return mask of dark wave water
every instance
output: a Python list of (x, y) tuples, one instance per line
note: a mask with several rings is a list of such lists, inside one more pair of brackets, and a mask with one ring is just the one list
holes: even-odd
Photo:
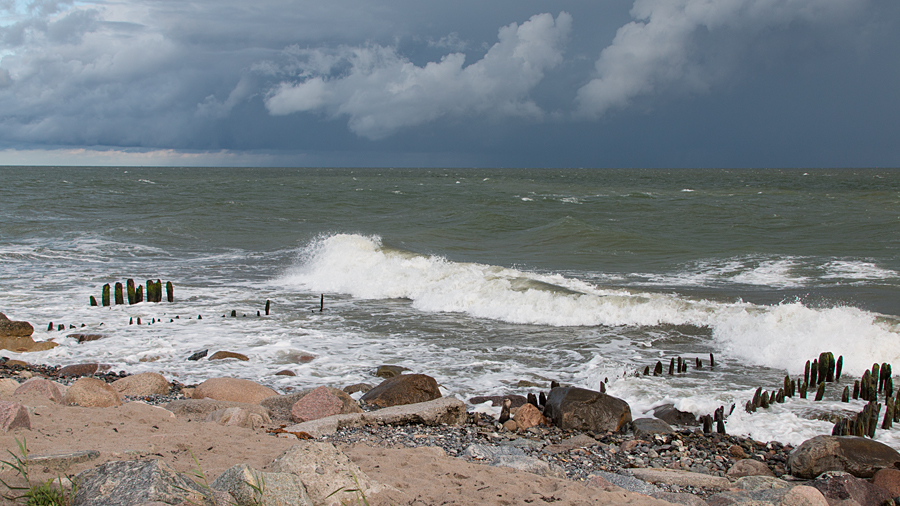
[[(701, 414), (733, 401), (742, 404), (757, 386), (777, 386), (785, 373), (802, 373), (804, 362), (827, 350), (844, 356), (845, 371), (859, 375), (874, 362), (900, 362), (900, 170), (657, 170), (90, 168), (1, 167), (0, 180), (0, 312), (35, 323), (38, 338), (61, 342), (56, 349), (22, 358), (53, 363), (98, 360), (129, 371), (160, 370), (188, 382), (225, 374), (263, 381), (281, 389), (372, 380), (370, 370), (381, 363), (397, 363), (435, 376), (450, 395), (520, 391), (517, 382), (558, 380), (598, 388), (601, 381), (641, 412), (664, 400)], [(794, 400), (764, 413), (732, 415), (728, 431), (790, 442), (831, 427), (810, 417), (811, 402)], [(129, 278), (173, 280), (178, 296), (174, 304), (89, 308), (86, 300), (104, 284)], [(625, 373), (677, 356), (706, 358), (714, 352), (720, 365), (677, 377), (635, 378)], [(45, 326), (51, 320), (101, 329), (109, 338), (80, 345)], [(185, 362), (185, 357), (202, 348), (238, 350), (252, 357), (248, 363)], [(139, 316), (166, 323), (129, 327), (129, 318)], [(267, 298), (275, 308), (270, 318), (255, 318)], [(271, 376), (284, 367), (298, 373), (294, 378)], [(314, 311), (321, 293), (326, 293), (327, 311)], [(304, 353), (317, 356), (311, 363), (298, 363)], [(248, 317), (222, 319), (233, 309)], [(833, 400), (827, 409), (848, 408)], [(881, 438), (895, 445), (892, 431)]]

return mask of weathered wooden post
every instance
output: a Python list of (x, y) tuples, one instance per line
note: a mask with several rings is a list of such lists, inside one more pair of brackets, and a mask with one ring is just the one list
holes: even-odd
[(713, 368), (715, 367), (715, 362), (713, 353), (711, 353), (709, 354), (710, 360), (710, 367)]
[(103, 306), (110, 306), (110, 286), (108, 283), (102, 286), (102, 295), (101, 297)]
[(98, 305), (97, 302), (96, 298), (92, 295), (90, 297), (90, 306), (92, 306), (93, 307)]
[(823, 381), (818, 384), (815, 400), (816, 401), (821, 401), (824, 395), (825, 389), (825, 381)]
[(804, 376), (804, 382), (809, 383), (810, 376), (810, 362), (808, 359), (806, 362)]
[(801, 386), (799, 390), (801, 400), (802, 399), (806, 399), (807, 397), (808, 383), (804, 382)]
[(835, 374), (836, 362), (834, 356), (832, 352), (827, 352), (826, 356), (827, 360), (826, 377), (826, 382), (835, 382)]
[(894, 411), (895, 407), (892, 398), (888, 397), (885, 402), (885, 412), (882, 424), (882, 429), (886, 430), (891, 428), (893, 421), (894, 415)]
[(675, 361), (674, 357), (670, 359), (670, 363), (668, 371), (669, 376), (674, 374), (675, 362)]
[(842, 354), (841, 356), (839, 356), (836, 363), (835, 376), (835, 380), (837, 383), (840, 379), (841, 374), (842, 370), (843, 360)]
[(663, 367), (661, 361), (657, 361), (656, 365), (654, 368), (653, 374), (654, 376), (658, 376), (662, 375), (663, 371)]
[(167, 301), (170, 303), (174, 302), (174, 287), (172, 282), (168, 281), (166, 284)]
[(265, 306), (265, 314), (268, 316), (270, 313), (270, 300), (267, 299)]
[(129, 306), (136, 303), (135, 285), (133, 279), (127, 279), (126, 282), (126, 289), (128, 300)]
[(880, 368), (879, 364), (875, 363), (872, 368), (871, 372), (870, 377), (874, 379), (876, 394), (882, 377)]
[(155, 294), (156, 298), (154, 302), (158, 303), (162, 302), (162, 284), (161, 280), (157, 279), (156, 281)]
[(122, 282), (116, 282), (114, 288), (114, 297), (116, 305), (120, 305), (124, 304), (123, 287)]
[(138, 286), (135, 293), (135, 303), (139, 303), (143, 302), (144, 298), (144, 289), (142, 285), (138, 285)]
[(320, 312), (323, 312), (324, 310), (324, 294), (321, 294), (320, 297)]
[(695, 357), (695, 365), (696, 369), (700, 369), (702, 368), (702, 364), (701, 360), (697, 357)]
[(783, 390), (785, 395), (789, 397), (793, 397), (791, 389), (793, 383), (790, 378), (789, 375), (786, 375), (783, 381)]
[(849, 402), (850, 393), (849, 388), (849, 386), (845, 386), (845, 387), (842, 393), (841, 401), (846, 403)]

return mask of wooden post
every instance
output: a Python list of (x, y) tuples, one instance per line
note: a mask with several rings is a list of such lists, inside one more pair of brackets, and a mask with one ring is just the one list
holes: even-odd
[(160, 303), (158, 302), (162, 302), (162, 284), (161, 280), (157, 279), (156, 282), (155, 294), (156, 298), (155, 302)]
[(710, 367), (713, 368), (715, 367), (715, 362), (713, 353), (711, 353), (709, 354), (710, 360)]
[(817, 401), (821, 401), (823, 398), (825, 390), (825, 381), (821, 381), (823, 382), (820, 382), (817, 388), (816, 396), (814, 400)]
[(653, 374), (654, 376), (658, 376), (662, 375), (663, 371), (663, 366), (661, 362), (662, 361), (658, 361), (654, 369)]
[(810, 376), (809, 385), (817, 385), (818, 383), (817, 378), (818, 380), (818, 371), (819, 369), (817, 360), (813, 360), (810, 370)]
[(804, 382), (809, 383), (810, 367), (810, 362), (808, 359), (805, 366), (804, 378)]
[(114, 292), (115, 304), (120, 305), (124, 304), (123, 287), (122, 282), (115, 282)]
[(268, 316), (270, 313), (270, 300), (267, 299), (265, 306), (265, 314)]
[(842, 372), (843, 359), (842, 355), (838, 357), (836, 364), (835, 376), (835, 380), (836, 382), (840, 381), (841, 372)]
[(320, 297), (320, 312), (323, 312), (324, 310), (324, 294), (321, 294)]
[(172, 282), (168, 281), (166, 284), (167, 301), (170, 303), (174, 302), (174, 287)]
[(849, 402), (850, 393), (849, 388), (849, 386), (845, 386), (844, 390), (843, 391), (841, 401), (847, 403), (845, 402)]
[(96, 298), (92, 295), (91, 297), (90, 295), (90, 304), (93, 308), (93, 306), (98, 306)]
[(139, 303), (143, 302), (144, 298), (144, 290), (143, 286), (139, 285), (138, 286), (135, 293), (135, 303)]
[(136, 303), (136, 297), (134, 280), (129, 278), (126, 282), (126, 290), (128, 299), (128, 303), (131, 305)]
[(108, 283), (102, 286), (102, 305), (105, 306), (110, 306), (110, 286)]

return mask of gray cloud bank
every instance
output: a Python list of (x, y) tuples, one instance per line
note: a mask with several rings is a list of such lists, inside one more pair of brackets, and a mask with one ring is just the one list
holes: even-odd
[[(887, 144), (882, 130), (900, 110), (900, 100), (887, 83), (899, 77), (897, 2), (873, 0), (636, 0), (632, 6), (586, 5), (582, 2), (499, 1), (491, 4), (464, 1), (453, 6), (432, 6), (412, 1), (365, 2), (361, 0), (312, 1), (154, 0), (76, 2), (63, 0), (0, 0), (0, 148), (95, 146), (118, 148), (307, 152), (332, 150), (385, 160), (517, 164), (540, 152), (557, 151), (562, 164), (660, 165), (660, 159), (676, 165), (745, 164), (768, 160), (752, 149), (763, 145), (773, 153), (768, 159), (799, 163), (823, 159), (815, 151), (818, 140), (850, 135), (855, 122), (871, 129), (867, 137), (848, 138), (848, 143), (879, 146), (871, 161), (900, 163), (899, 150)], [(767, 120), (795, 141), (780, 145), (765, 131), (754, 137), (753, 125)], [(730, 122), (739, 141), (700, 134), (712, 122)], [(668, 131), (694, 124), (698, 135), (679, 138)], [(766, 118), (758, 111), (768, 106), (780, 112)], [(815, 132), (807, 136), (790, 133), (805, 126)], [(845, 126), (823, 127), (822, 117)], [(657, 155), (633, 154), (646, 148)]]

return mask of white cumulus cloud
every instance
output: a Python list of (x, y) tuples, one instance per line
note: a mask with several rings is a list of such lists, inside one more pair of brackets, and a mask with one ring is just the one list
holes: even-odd
[(710, 87), (728, 64), (727, 48), (700, 48), (695, 45), (696, 37), (721, 34), (734, 47), (742, 43), (753, 44), (757, 36), (769, 30), (782, 30), (797, 22), (814, 24), (839, 18), (844, 14), (863, 5), (866, 0), (636, 0), (631, 11), (633, 21), (619, 28), (611, 45), (603, 49), (595, 65), (595, 77), (578, 91), (577, 104), (580, 114), (591, 117), (601, 116), (611, 109), (626, 107), (635, 97), (656, 93), (671, 87), (702, 92)]
[(513, 23), (500, 29), (497, 42), (487, 52), (482, 59), (467, 66), (463, 53), (446, 54), (440, 61), (418, 66), (400, 54), (396, 48), (374, 45), (352, 47), (342, 46), (336, 49), (291, 49), (298, 59), (294, 79), (281, 82), (271, 90), (265, 101), (268, 112), (276, 116), (300, 112), (320, 112), (332, 117), (348, 117), (349, 128), (358, 135), (371, 139), (385, 138), (403, 128), (419, 125), (447, 116), (483, 115), (510, 116), (540, 119), (544, 112), (529, 97), (529, 93), (544, 77), (545, 73), (563, 62), (563, 50), (572, 27), (572, 16), (562, 11), (555, 19), (549, 14), (537, 14), (520, 25)]

